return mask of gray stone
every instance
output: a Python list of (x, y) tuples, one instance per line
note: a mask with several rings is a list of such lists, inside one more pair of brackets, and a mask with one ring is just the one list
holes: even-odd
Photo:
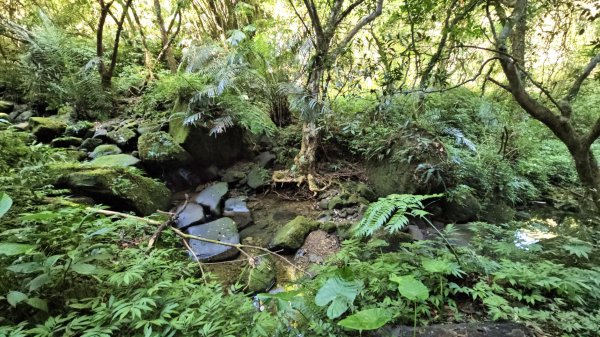
[(14, 108), (14, 103), (12, 102), (1, 100), (0, 101), (0, 112), (6, 113), (10, 113)]
[(133, 166), (137, 165), (140, 161), (139, 159), (133, 156), (126, 154), (115, 154), (111, 155), (107, 155), (98, 157), (91, 161), (89, 164), (94, 166), (105, 167), (124, 167)]
[(182, 229), (187, 227), (204, 221), (205, 217), (204, 210), (202, 206), (194, 203), (188, 203), (184, 209), (184, 205), (180, 205), (176, 211), (176, 214), (178, 214), (176, 224), (178, 228)]
[(275, 281), (275, 277), (276, 271), (275, 264), (273, 260), (269, 255), (263, 255), (256, 258), (254, 266), (245, 273), (247, 285), (246, 290), (251, 293), (263, 292), (268, 290), (274, 285)]
[(93, 124), (91, 122), (83, 121), (78, 121), (77, 123), (67, 126), (64, 133), (65, 136), (69, 136), (82, 138), (86, 136), (91, 130), (93, 128)]
[(532, 337), (536, 335), (522, 324), (510, 322), (476, 322), (474, 323), (442, 324), (431, 325), (423, 327), (418, 327), (416, 333), (413, 331), (413, 327), (407, 326), (385, 327), (380, 329), (372, 334), (376, 337), (410, 337), (414, 336), (425, 337), (456, 337), (460, 336), (479, 337)]
[(225, 201), (225, 203), (223, 215), (233, 219), (239, 230), (245, 227), (252, 222), (252, 218), (251, 213), (246, 204), (246, 202), (238, 198), (230, 198)]
[(239, 181), (240, 181), (246, 177), (246, 174), (242, 171), (237, 170), (233, 169), (228, 169), (222, 175), (221, 180), (228, 183), (235, 183)]
[(261, 152), (259, 155), (254, 158), (255, 161), (260, 167), (265, 168), (270, 167), (273, 163), (276, 158), (276, 155), (270, 152), (266, 151), (265, 152)]
[(121, 147), (130, 145), (135, 141), (136, 133), (131, 129), (126, 127), (122, 127), (116, 130), (108, 132), (106, 136), (107, 136), (110, 141), (120, 146)]
[(139, 138), (137, 147), (140, 154), (140, 158), (145, 162), (162, 165), (173, 163), (183, 164), (191, 161), (191, 157), (180, 145), (176, 143), (170, 135), (165, 132), (159, 131), (146, 133)]
[(108, 130), (104, 128), (98, 128), (94, 130), (93, 138), (97, 138), (102, 140), (104, 141), (108, 140), (107, 134), (108, 136)]
[(0, 118), (1, 120), (10, 121), (11, 119), (9, 115), (3, 112), (0, 112)]
[(102, 156), (118, 154), (122, 153), (121, 149), (115, 145), (111, 144), (104, 144), (96, 147), (90, 155), (89, 154), (90, 158), (97, 158)]
[(328, 210), (329, 200), (325, 198), (319, 201), (318, 205), (321, 210)]
[(14, 117), (12, 117), (12, 114), (10, 115), (13, 120), (17, 123), (29, 121), (28, 120), (35, 115), (33, 113), (31, 110), (24, 110), (26, 111), (18, 112), (16, 113)]
[(264, 187), (270, 183), (270, 178), (267, 171), (264, 169), (259, 167), (255, 167), (248, 173), (247, 180), (247, 184), (250, 188), (254, 189), (258, 189)]
[[(240, 244), (240, 238), (236, 226), (233, 220), (229, 218), (222, 218), (205, 224), (188, 227), (187, 231), (189, 234), (211, 240), (232, 244)], [(201, 262), (212, 262), (223, 261), (234, 257), (238, 255), (239, 251), (234, 247), (192, 239), (189, 242), (192, 251)]]
[(80, 147), (80, 148), (85, 150), (89, 152), (93, 151), (96, 147), (102, 144), (102, 140), (98, 138), (88, 138), (83, 141)]
[(419, 227), (415, 225), (408, 225), (407, 228), (408, 232), (414, 240), (418, 241), (420, 240), (424, 240), (424, 235)]
[(82, 143), (82, 139), (78, 137), (72, 137), (68, 136), (66, 137), (62, 137), (53, 139), (50, 144), (53, 147), (63, 148), (74, 147), (78, 147)]
[(228, 187), (227, 183), (223, 182), (219, 182), (208, 187), (196, 195), (194, 199), (196, 203), (209, 208), (210, 212), (214, 215), (220, 216), (221, 212), (221, 204), (224, 197), (228, 192)]
[(290, 250), (299, 249), (302, 245), (307, 235), (312, 231), (320, 227), (320, 223), (319, 222), (309, 219), (303, 216), (297, 216), (297, 217), (280, 228), (276, 231), (269, 245), (270, 248), (280, 248)]

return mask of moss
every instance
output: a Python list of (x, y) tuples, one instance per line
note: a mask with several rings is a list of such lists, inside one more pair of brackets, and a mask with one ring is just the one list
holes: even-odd
[(303, 216), (297, 216), (297, 217), (280, 228), (275, 234), (269, 246), (274, 248), (293, 249), (297, 249), (301, 247), (306, 237), (310, 232), (319, 228), (320, 224), (319, 222), (310, 219)]
[(89, 164), (93, 166), (102, 167), (123, 167), (134, 166), (138, 164), (140, 160), (139, 159), (127, 154), (115, 154), (113, 155), (108, 155), (99, 157), (91, 161)]
[(118, 129), (113, 131), (108, 132), (107, 135), (108, 138), (115, 143), (120, 146), (125, 146), (131, 143), (132, 143), (136, 136), (136, 133), (131, 129), (126, 127), (122, 127)]
[(32, 132), (40, 142), (48, 142), (65, 131), (67, 124), (63, 121), (55, 118), (37, 117), (32, 117), (28, 120), (32, 128)]
[(21, 132), (5, 131), (0, 131), (0, 153), (0, 173), (5, 173), (11, 168), (18, 167), (20, 162), (30, 155), (31, 150), (27, 145), (30, 141), (29, 134)]
[(122, 151), (118, 146), (111, 144), (104, 144), (96, 147), (90, 155), (91, 158), (97, 158), (102, 156), (119, 154), (123, 152)]
[(96, 202), (101, 202), (122, 210), (132, 210), (143, 215), (149, 215), (160, 209), (166, 209), (170, 202), (170, 191), (161, 183), (143, 176), (135, 169), (116, 167), (106, 167), (100, 168), (83, 165), (59, 165), (52, 168), (62, 174), (57, 182), (65, 185), (72, 189), (76, 194), (80, 194), (94, 198)]
[(143, 134), (138, 141), (138, 149), (140, 157), (143, 161), (148, 161), (162, 164), (172, 162), (187, 162), (191, 160), (191, 156), (166, 132), (158, 131), (160, 132), (152, 132)]

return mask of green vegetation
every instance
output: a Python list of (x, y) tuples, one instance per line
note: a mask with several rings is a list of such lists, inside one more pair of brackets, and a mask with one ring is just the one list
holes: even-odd
[[(600, 165), (600, 4), (593, 0), (435, 1), (347, 0), (120, 0), (114, 1), (0, 0), (0, 337), (99, 336), (328, 336), (385, 336), (385, 329), (401, 326), (417, 337), (417, 327), (468, 322), (513, 321), (542, 336), (595, 337), (600, 329)], [(227, 236), (214, 229), (215, 240), (187, 237), (188, 229), (227, 217)], [(221, 262), (216, 254), (206, 259), (194, 249), (211, 245), (228, 249)], [(204, 193), (217, 183), (219, 191)]]

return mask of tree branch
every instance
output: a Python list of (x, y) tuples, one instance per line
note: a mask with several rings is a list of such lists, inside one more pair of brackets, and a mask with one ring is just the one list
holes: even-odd
[(587, 144), (590, 146), (598, 139), (600, 138), (600, 118), (598, 118), (598, 119), (590, 131), (588, 136), (587, 137)]
[(377, 0), (377, 2), (375, 10), (369, 14), (365, 16), (352, 28), (342, 40), (338, 46), (337, 54), (341, 50), (345, 48), (346, 46), (358, 32), (358, 31), (381, 15), (382, 11), (382, 8), (384, 0)]
[(355, 8), (364, 2), (364, 0), (360, 0), (356, 1), (347, 7), (341, 14), (338, 19), (334, 22), (334, 26), (336, 26), (340, 24)]
[(574, 82), (564, 99), (566, 101), (571, 102), (578, 94), (582, 84), (587, 79), (594, 69), (600, 62), (600, 53), (593, 57), (590, 61), (586, 66), (583, 71), (580, 75)]

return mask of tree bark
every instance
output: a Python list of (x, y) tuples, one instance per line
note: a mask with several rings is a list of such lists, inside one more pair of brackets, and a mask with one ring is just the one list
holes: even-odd
[(159, 0), (154, 0), (154, 6), (157, 22), (161, 36), (161, 40), (168, 67), (172, 74), (177, 72), (177, 63), (174, 57), (172, 49), (170, 45), (170, 41), (167, 30), (165, 26), (164, 20), (162, 14), (161, 6)]

